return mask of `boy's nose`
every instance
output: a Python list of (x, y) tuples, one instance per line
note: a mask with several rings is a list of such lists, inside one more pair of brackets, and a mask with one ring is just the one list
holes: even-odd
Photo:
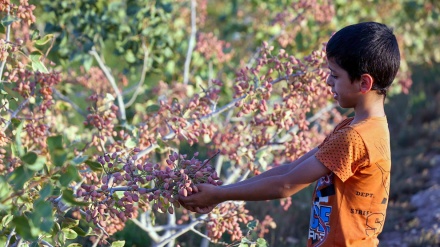
[(333, 82), (331, 77), (332, 76), (328, 75), (326, 80), (326, 84), (329, 86), (333, 86)]

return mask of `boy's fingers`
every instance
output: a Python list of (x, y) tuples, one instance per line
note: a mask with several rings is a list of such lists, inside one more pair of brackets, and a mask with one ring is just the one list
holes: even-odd
[(178, 199), (178, 200), (180, 204), (189, 206), (191, 204), (191, 200), (189, 199), (188, 198), (188, 197), (179, 196)]
[(196, 211), (195, 212), (202, 214), (206, 214), (210, 212), (211, 212), (214, 207), (195, 207)]

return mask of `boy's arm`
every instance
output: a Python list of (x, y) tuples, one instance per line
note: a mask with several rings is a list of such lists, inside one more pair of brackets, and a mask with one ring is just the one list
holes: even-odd
[[(273, 176), (277, 176), (289, 173), (293, 169), (299, 164), (308, 158), (314, 155), (318, 150), (318, 148), (315, 148), (305, 154), (298, 159), (290, 163), (285, 164), (271, 169), (251, 178), (235, 183), (227, 185), (222, 186), (222, 188), (232, 188), (238, 186), (243, 186), (248, 185), (265, 178)], [(204, 207), (195, 207), (187, 205), (181, 198), (179, 200), (183, 207), (187, 208), (188, 210), (193, 211), (200, 213), (208, 213), (218, 205), (216, 204), (211, 205)], [(303, 188), (307, 186), (306, 184)]]
[(272, 176), (276, 176), (286, 174), (289, 172), (297, 166), (302, 162), (315, 154), (318, 150), (318, 148), (314, 148), (296, 160), (290, 163), (286, 164), (273, 168), (258, 175), (242, 181), (235, 183), (223, 186), (221, 187), (225, 188), (229, 188), (243, 185), (250, 184), (259, 180)]
[(286, 173), (282, 174), (264, 177), (245, 183), (241, 182), (229, 187), (223, 186), (218, 187), (207, 184), (202, 184), (198, 185), (199, 192), (190, 196), (179, 198), (185, 206), (196, 208), (213, 207), (211, 206), (229, 200), (237, 200), (252, 201), (276, 199), (288, 197), (297, 192), (316, 180), (330, 172), (331, 171), (312, 155), (311, 155)]

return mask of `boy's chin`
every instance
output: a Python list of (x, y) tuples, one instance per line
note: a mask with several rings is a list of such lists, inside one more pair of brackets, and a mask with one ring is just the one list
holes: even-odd
[(346, 109), (351, 108), (353, 108), (353, 107), (347, 104), (342, 103), (338, 101), (337, 100), (337, 105), (338, 103), (339, 107)]

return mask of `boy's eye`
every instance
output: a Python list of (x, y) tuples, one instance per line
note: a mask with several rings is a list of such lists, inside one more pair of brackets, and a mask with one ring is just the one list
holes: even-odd
[(331, 74), (330, 74), (331, 77), (335, 79), (339, 78), (335, 75)]

